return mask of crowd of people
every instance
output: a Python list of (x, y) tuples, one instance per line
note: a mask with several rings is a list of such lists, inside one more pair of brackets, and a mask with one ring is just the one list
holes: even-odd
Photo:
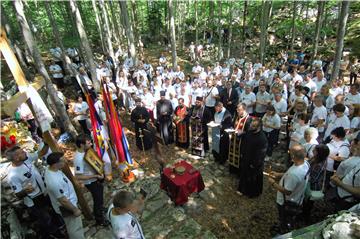
[[(196, 60), (195, 46), (190, 44), (190, 56), (193, 66), (190, 72), (184, 72), (181, 67), (171, 68), (165, 54), (161, 54), (157, 63), (152, 65), (145, 59), (135, 60), (129, 56), (112, 58), (107, 53), (97, 67), (97, 80), (111, 92), (113, 102), (118, 111), (128, 112), (135, 127), (136, 145), (140, 150), (147, 150), (153, 147), (151, 127), (155, 126), (164, 145), (176, 144), (179, 148), (188, 149), (200, 159), (212, 155), (216, 162), (228, 165), (230, 171), (239, 177), (238, 194), (253, 198), (261, 195), (263, 188), (263, 175), (265, 170), (270, 184), (277, 192), (276, 202), (279, 214), (279, 225), (273, 228), (281, 234), (292, 229), (301, 215), (309, 219), (315, 200), (327, 200), (335, 205), (337, 210), (347, 209), (356, 204), (360, 196), (359, 132), (360, 124), (360, 87), (357, 77), (360, 65), (356, 58), (349, 63), (346, 58), (341, 62), (339, 78), (330, 79), (333, 61), (316, 56), (312, 61), (308, 54), (300, 52), (288, 56), (282, 53), (262, 64), (259, 59), (253, 60), (246, 57), (239, 59), (233, 58), (205, 66)], [(43, 180), (31, 162), (42, 156), (48, 151), (46, 143), (35, 157), (15, 147), (5, 154), (12, 163), (10, 183), (17, 196), (34, 203), (26, 204), (36, 215), (46, 207), (54, 207), (48, 216), (35, 217), (48, 233), (56, 233), (55, 229), (46, 225), (59, 225), (64, 220), (70, 238), (84, 238), (82, 224), (75, 191), (69, 180), (60, 170), (64, 163), (62, 154), (52, 153), (45, 158), (48, 165), (44, 178), (50, 201), (45, 197), (47, 204), (38, 204), (37, 197), (44, 194)], [(83, 133), (76, 140), (77, 151), (74, 156), (75, 176), (91, 192), (94, 203), (93, 211), (97, 224), (106, 226), (103, 205), (103, 176), (97, 174), (84, 160), (84, 153), (91, 145), (91, 129), (89, 121), (89, 106), (80, 91), (75, 102), (67, 105), (68, 111), (74, 122), (78, 123)], [(134, 213), (140, 209), (144, 199), (122, 190), (114, 197), (112, 205), (106, 216), (111, 223), (115, 238), (144, 238), (143, 233)], [(79, 80), (74, 82), (79, 90), (85, 87), (96, 100), (94, 106), (101, 120), (106, 121), (102, 97), (97, 91), (86, 69), (78, 60)], [(263, 169), (266, 161), (269, 166), (280, 159), (272, 157), (273, 150), (280, 144), (286, 144), (286, 172), (281, 173)], [(55, 84), (61, 89), (65, 88), (61, 66), (54, 61), (50, 67)], [(57, 223), (50, 223), (51, 212), (61, 216)], [(351, 79), (348, 85), (343, 79), (349, 69)], [(59, 96), (67, 103), (59, 90)], [(212, 146), (208, 145), (211, 137)]]

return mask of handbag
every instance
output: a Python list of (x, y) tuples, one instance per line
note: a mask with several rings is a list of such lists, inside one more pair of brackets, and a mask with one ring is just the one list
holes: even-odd
[(316, 201), (321, 200), (323, 199), (325, 194), (324, 195), (324, 190), (326, 178), (326, 167), (327, 163), (326, 160), (322, 168), (325, 172), (324, 171), (324, 176), (321, 190), (312, 190), (310, 189), (309, 195), (309, 199), (312, 201)]

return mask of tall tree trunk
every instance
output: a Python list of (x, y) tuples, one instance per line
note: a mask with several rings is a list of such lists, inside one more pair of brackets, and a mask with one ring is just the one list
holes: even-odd
[(173, 70), (175, 71), (177, 67), (177, 61), (176, 44), (175, 25), (174, 15), (174, 11), (173, 0), (168, 0), (168, 6), (170, 22), (170, 32), (171, 38), (170, 36), (171, 44), (172, 56), (172, 60)]
[(208, 22), (210, 27), (209, 26), (210, 35), (213, 39), (214, 32), (213, 28), (215, 24), (214, 23), (214, 15), (215, 5), (215, 1), (209, 1), (209, 18)]
[(292, 24), (292, 29), (291, 40), (290, 44), (291, 44), (290, 48), (292, 53), (293, 53), (295, 41), (296, 33), (296, 12), (297, 4), (296, 0), (294, 0), (293, 3), (293, 7)]
[(325, 4), (327, 2), (323, 1), (318, 1), (318, 10), (316, 22), (315, 35), (314, 43), (313, 48), (313, 58), (317, 55), (319, 39), (320, 37), (320, 33), (322, 25), (323, 15)]
[(80, 43), (85, 52), (86, 58), (88, 65), (90, 68), (91, 77), (95, 90), (98, 91), (100, 90), (100, 85), (98, 79), (97, 81), (96, 67), (92, 51), (86, 34), (81, 16), (75, 0), (69, 0), (69, 2), (72, 13), (75, 17), (75, 21), (76, 25), (80, 38)]
[(179, 12), (179, 23), (178, 28), (179, 44), (181, 49), (183, 49), (185, 48), (184, 35), (185, 35), (184, 32), (185, 28), (184, 27), (185, 18), (184, 11), (184, 3), (182, 2), (178, 2)]
[(194, 1), (195, 15), (195, 40), (197, 46), (198, 44), (198, 7), (197, 9), (198, 1), (196, 0)]
[(116, 17), (114, 5), (112, 0), (110, 1), (108, 1), (111, 12), (111, 18), (114, 25), (116, 36), (117, 34), (116, 40), (117, 38), (117, 47), (121, 49), (121, 42), (122, 36), (121, 31), (122, 33), (121, 24), (118, 23), (117, 16)]
[(17, 40), (14, 39), (13, 33), (12, 29), (8, 20), (9, 19), (7, 13), (4, 9), (2, 5), (1, 6), (1, 26), (3, 26), (7, 34), (9, 43), (14, 49), (14, 51), (22, 69), (24, 72), (25, 76), (28, 81), (32, 81), (33, 77), (29, 70), (29, 66), (28, 66), (24, 57), (23, 52), (20, 47)]
[(45, 9), (49, 19), (50, 25), (51, 25), (54, 36), (56, 43), (56, 45), (60, 47), (61, 51), (61, 56), (65, 70), (66, 74), (75, 76), (77, 74), (75, 68), (74, 70), (71, 66), (71, 61), (69, 57), (65, 54), (65, 48), (62, 42), (62, 41), (58, 28), (56, 24), (56, 21), (53, 14), (50, 3), (48, 1), (44, 1), (44, 3)]
[(218, 2), (218, 32), (219, 36), (218, 49), (218, 58), (219, 62), (223, 57), (222, 42), (222, 27), (221, 23), (222, 13), (222, 1), (220, 0)]
[(231, 5), (229, 7), (229, 33), (228, 40), (227, 45), (228, 43), (227, 54), (227, 58), (230, 58), (231, 50), (232, 34), (233, 29), (232, 25), (233, 17), (233, 9)]
[(114, 59), (114, 52), (111, 39), (111, 32), (109, 24), (108, 15), (106, 10), (104, 1), (103, 0), (99, 0), (99, 5), (101, 10), (104, 17), (105, 23), (105, 37), (107, 42), (107, 46), (108, 52), (112, 59)]
[(349, 15), (349, 9), (350, 1), (344, 1), (341, 3), (341, 7), (339, 10), (339, 18), (337, 31), (336, 48), (333, 70), (331, 76), (331, 80), (336, 79), (338, 78), (340, 66), (340, 62), (342, 57), (343, 52), (344, 40), (346, 29), (347, 20)]
[(137, 43), (139, 42), (139, 38), (138, 25), (138, 18), (137, 13), (138, 15), (137, 11), (136, 0), (131, 0), (131, 4), (132, 8), (131, 7), (133, 26), (135, 41)]
[(104, 1), (104, 3), (103, 5), (106, 12), (106, 17), (108, 22), (110, 33), (110, 37), (111, 41), (113, 41), (117, 42), (118, 40), (117, 41), (117, 36), (115, 32), (115, 29), (112, 18), (111, 17), (111, 12), (109, 8), (109, 1)]
[(244, 3), (243, 19), (242, 34), (242, 51), (243, 55), (245, 53), (246, 45), (246, 20), (248, 4), (248, 0), (245, 0)]
[(71, 36), (75, 31), (75, 33), (77, 37), (76, 39), (78, 44), (77, 45), (79, 48), (80, 49), (79, 54), (82, 60), (87, 61), (85, 51), (80, 41), (80, 36), (76, 26), (75, 19), (71, 11), (70, 5), (68, 4), (62, 4), (65, 5), (65, 9), (67, 13), (68, 19), (71, 23), (71, 27), (69, 27)]
[(266, 48), (266, 43), (268, 27), (268, 23), (270, 16), (271, 12), (271, 8), (272, 2), (268, 0), (263, 0), (262, 5), (261, 19), (260, 26), (261, 31), (260, 40), (260, 60), (262, 64), (264, 64)]
[(128, 12), (127, 7), (127, 2), (125, 1), (119, 1), (119, 4), (120, 6), (123, 19), (123, 23), (125, 24), (126, 33), (128, 40), (128, 51), (130, 54), (131, 58), (132, 58), (134, 63), (136, 64), (136, 57), (135, 42), (132, 25), (129, 20)]
[(95, 15), (96, 22), (99, 33), (100, 38), (102, 47), (102, 51), (105, 52), (106, 50), (104, 40), (103, 34), (103, 30), (101, 25), (99, 16), (99, 12), (96, 5), (96, 1), (94, 0), (92, 0), (92, 5)]
[(21, 0), (17, 0), (13, 2), (13, 3), (17, 20), (19, 23), (23, 38), (24, 41), (28, 47), (34, 60), (35, 65), (38, 71), (43, 77), (45, 81), (46, 88), (51, 100), (55, 106), (59, 117), (62, 122), (63, 122), (66, 132), (70, 133), (74, 137), (76, 137), (77, 133), (68, 116), (63, 103), (58, 97), (56, 91), (49, 75), (42, 60), (40, 53), (35, 40), (30, 29), (29, 25), (25, 16), (23, 4)]
[[(310, 2), (306, 2), (305, 18), (304, 20), (303, 20), (305, 24), (304, 31), (308, 31), (306, 30), (309, 29), (308, 23), (309, 13), (309, 8)], [(301, 37), (301, 47), (305, 47), (305, 46), (304, 43), (305, 45), (306, 34), (302, 34)]]

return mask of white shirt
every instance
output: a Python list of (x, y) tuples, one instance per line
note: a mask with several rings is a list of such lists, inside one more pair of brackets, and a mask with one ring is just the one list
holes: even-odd
[(330, 94), (334, 99), (337, 95), (342, 94), (343, 94), (343, 89), (339, 87), (335, 87), (337, 88), (331, 88), (329, 91)]
[[(263, 93), (259, 91), (256, 95), (256, 102), (257, 102), (255, 107), (255, 111), (258, 113), (262, 113), (266, 112), (267, 104), (271, 102), (271, 97), (269, 93), (265, 91), (264, 93)], [(265, 102), (266, 104), (265, 106), (264, 104)], [(261, 102), (262, 104), (260, 104)]]
[(292, 105), (294, 105), (296, 101), (296, 100), (300, 100), (304, 101), (304, 102), (308, 107), (309, 102), (307, 97), (306, 96), (302, 94), (299, 96), (294, 93), (296, 92), (291, 93), (291, 94), (289, 98), (289, 103)]
[(360, 93), (358, 93), (354, 95), (350, 93), (348, 93), (347, 95), (346, 93), (345, 100), (345, 104), (347, 105), (356, 104), (360, 104)]
[(252, 92), (251, 92), (248, 94), (245, 93), (241, 96), (240, 101), (240, 102), (245, 103), (247, 107), (247, 111), (249, 114), (253, 113), (253, 106), (250, 106), (250, 104), (252, 104), (256, 102), (256, 97), (254, 93)]
[(336, 171), (336, 174), (341, 178), (347, 174), (354, 168), (358, 165), (360, 165), (360, 157), (358, 156), (352, 156), (347, 159), (342, 161)]
[(322, 87), (322, 86), (326, 84), (326, 79), (324, 78), (319, 81), (317, 77), (316, 77), (312, 79), (315, 83), (316, 85), (317, 92), (321, 92), (320, 91)]
[(304, 81), (300, 84), (304, 87), (308, 87), (310, 90), (308, 94), (310, 97), (311, 95), (311, 94), (317, 91), (317, 86), (313, 80), (311, 79), (308, 81)]
[(219, 93), (217, 88), (214, 86), (215, 87), (208, 88), (205, 90), (204, 95), (206, 97), (205, 100), (205, 106), (210, 107), (214, 107), (216, 102), (216, 98), (214, 97), (218, 96)]
[(130, 213), (127, 213), (119, 215), (113, 215), (112, 210), (114, 206), (111, 204), (107, 213), (108, 217), (109, 222), (110, 221), (113, 234), (113, 239), (145, 239), (144, 235), (143, 234), (142, 229), (138, 221), (135, 216)]
[[(345, 176), (342, 180), (343, 183), (347, 185), (349, 185), (353, 187), (360, 187), (360, 165), (358, 165), (354, 168), (348, 173)], [(337, 191), (340, 198), (351, 196), (351, 194), (340, 187), (337, 187)], [(355, 198), (351, 197), (349, 198), (344, 199), (349, 202), (353, 202)]]
[(149, 92), (148, 92), (142, 97), (142, 101), (145, 107), (146, 108), (151, 110), (155, 109), (154, 108), (155, 103), (154, 105), (155, 100), (153, 95)]
[(325, 133), (324, 137), (326, 138), (326, 137), (330, 136), (331, 133), (335, 128), (342, 127), (346, 130), (350, 129), (350, 121), (347, 116), (343, 115), (343, 116), (338, 118), (335, 114), (331, 114), (328, 120), (328, 125), (326, 130)]
[(25, 187), (29, 184), (34, 188), (34, 192), (28, 193), (26, 197), (24, 197), (24, 204), (28, 207), (32, 207), (34, 204), (31, 198), (34, 198), (42, 193), (46, 194), (46, 190), (41, 176), (38, 170), (32, 163), (39, 158), (37, 153), (27, 153), (27, 158), (22, 165), (16, 167), (10, 164), (8, 170), (8, 174), (7, 178), (8, 182), (12, 189), (15, 193), (19, 193)]
[(270, 116), (267, 114), (266, 113), (262, 119), (263, 123), (263, 131), (268, 132), (270, 132), (274, 130), (273, 128), (269, 128), (264, 125), (271, 125), (273, 127), (280, 128), (281, 124), (281, 119), (279, 115), (275, 113), (273, 116)]
[(358, 116), (356, 117), (354, 117), (351, 121), (350, 125), (350, 129), (356, 129), (360, 128), (360, 117)]
[(287, 104), (286, 100), (282, 98), (278, 103), (275, 99), (274, 101), (273, 99), (272, 104), (273, 105), (277, 114), (283, 113), (287, 112)]
[(63, 172), (59, 170), (55, 172), (47, 168), (44, 175), (44, 179), (47, 187), (50, 199), (53, 207), (56, 212), (60, 214), (60, 209), (58, 207), (62, 205), (59, 203), (58, 199), (64, 197), (70, 201), (74, 206), (77, 206), (77, 201), (78, 201), (73, 185), (69, 179), (67, 178)]
[[(292, 192), (289, 196), (285, 195), (285, 199), (288, 201), (291, 201), (300, 205), (301, 205), (304, 197), (305, 190), (306, 184), (308, 179), (305, 177), (309, 169), (309, 164), (306, 162), (302, 163), (304, 164), (298, 166), (292, 165), (283, 176), (278, 184), (283, 187), (287, 190)], [(278, 191), (276, 201), (279, 205), (283, 205), (284, 203), (284, 194)]]
[[(348, 141), (346, 139), (342, 141), (335, 141), (333, 140), (329, 143), (327, 145), (330, 151), (330, 155), (336, 155), (345, 159), (346, 159), (349, 157), (350, 153), (350, 148), (349, 150), (350, 145)], [(326, 168), (327, 170), (332, 172), (334, 170), (333, 165), (334, 167), (334, 160), (329, 157), (327, 159), (327, 166)]]
[(62, 69), (59, 65), (55, 64), (51, 65), (50, 64), (49, 70), (53, 77), (54, 78), (62, 78), (64, 77), (62, 73)]
[[(319, 107), (315, 106), (313, 110), (313, 114), (310, 122), (313, 124), (317, 123), (319, 120), (323, 120), (323, 125), (325, 125), (327, 118), (327, 111), (325, 106), (321, 106)], [(318, 127), (318, 131), (321, 132), (325, 131), (324, 130), (324, 127)]]
[[(74, 155), (74, 162), (75, 174), (81, 174), (85, 176), (97, 175), (94, 169), (86, 162), (84, 158), (85, 156), (85, 152), (80, 152), (76, 151)], [(82, 182), (86, 185), (91, 184), (91, 183), (96, 181), (98, 179), (94, 178), (91, 178), (93, 179), (82, 180)]]
[[(89, 108), (87, 103), (84, 101), (81, 103), (75, 103), (74, 108), (74, 112), (77, 113), (86, 113), (86, 112)], [(83, 120), (87, 119), (87, 115), (79, 115), (74, 118), (77, 120)]]
[(203, 97), (203, 90), (200, 88), (195, 88), (197, 89), (192, 88), (191, 91), (191, 105), (195, 105), (196, 98), (199, 97)]

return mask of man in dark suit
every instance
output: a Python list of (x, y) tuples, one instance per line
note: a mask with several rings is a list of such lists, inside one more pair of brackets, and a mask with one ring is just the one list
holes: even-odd
[(221, 100), (221, 101), (226, 109), (230, 112), (232, 116), (234, 116), (239, 98), (237, 91), (232, 87), (232, 83), (231, 81), (227, 81), (225, 90), (223, 90), (220, 96)]

